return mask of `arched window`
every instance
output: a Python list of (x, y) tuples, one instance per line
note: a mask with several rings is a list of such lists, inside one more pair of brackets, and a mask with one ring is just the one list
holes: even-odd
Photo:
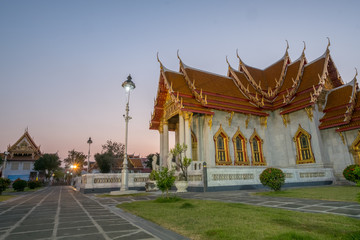
[(265, 159), (263, 155), (263, 145), (262, 147), (263, 141), (259, 136), (256, 131), (256, 129), (254, 129), (254, 132), (250, 138), (249, 143), (251, 144), (252, 158), (252, 165), (266, 165), (266, 163)]
[(229, 138), (223, 129), (221, 125), (219, 129), (214, 136), (215, 149), (216, 155), (216, 165), (231, 165), (231, 161), (229, 157), (228, 140)]
[(247, 155), (246, 149), (246, 145), (247, 139), (244, 137), (239, 128), (235, 134), (232, 139), (234, 148), (234, 164), (237, 165), (249, 165), (249, 161)]
[(311, 143), (310, 138), (311, 140), (311, 135), (301, 127), (299, 123), (299, 127), (293, 139), (296, 145), (297, 151), (297, 158), (296, 162), (297, 164), (314, 163), (315, 161), (312, 151), (311, 147)]

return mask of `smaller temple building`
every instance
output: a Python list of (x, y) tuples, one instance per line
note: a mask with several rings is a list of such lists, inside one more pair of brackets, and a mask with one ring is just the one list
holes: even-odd
[[(8, 154), (5, 169), (4, 169), (4, 162), (2, 168), (2, 177), (8, 178), (13, 181), (19, 178), (27, 181), (31, 179), (36, 179), (38, 173), (33, 170), (34, 162), (41, 157), (40, 147), (36, 145), (34, 141), (26, 129), (25, 132), (19, 139), (16, 143), (11, 146), (9, 145), (7, 149)], [(5, 158), (4, 154), (1, 155), (3, 161)]]

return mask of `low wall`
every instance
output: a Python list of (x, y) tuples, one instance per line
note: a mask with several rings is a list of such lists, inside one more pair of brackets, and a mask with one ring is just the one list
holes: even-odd
[[(103, 193), (112, 191), (116, 191), (120, 190), (121, 184), (121, 173), (109, 173), (107, 174), (86, 174), (81, 176), (80, 191), (84, 193)], [(128, 173), (128, 186), (129, 190), (145, 190), (145, 184), (147, 180), (148, 182), (149, 173)]]

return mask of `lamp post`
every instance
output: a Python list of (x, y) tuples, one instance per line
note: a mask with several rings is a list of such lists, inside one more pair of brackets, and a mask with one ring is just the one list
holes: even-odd
[(90, 136), (87, 142), (89, 145), (88, 158), (88, 162), (87, 173), (89, 173), (90, 165), (90, 146), (93, 142), (91, 138)]
[(128, 130), (128, 123), (131, 118), (129, 115), (129, 107), (130, 91), (134, 89), (135, 89), (135, 85), (132, 81), (132, 78), (130, 74), (129, 75), (126, 81), (123, 82), (122, 86), (125, 90), (128, 95), (126, 106), (126, 114), (124, 115), (125, 121), (125, 150), (123, 164), (121, 175), (121, 187), (120, 191), (127, 191), (128, 189), (128, 169), (127, 150)]
[(7, 156), (9, 155), (9, 152), (7, 151), (4, 152), (5, 157), (3, 167), (2, 173), (2, 177), (5, 177), (5, 173), (7, 160)]

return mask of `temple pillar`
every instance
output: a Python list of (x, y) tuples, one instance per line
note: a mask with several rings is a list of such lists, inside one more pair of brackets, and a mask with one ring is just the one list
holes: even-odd
[(182, 144), (186, 143), (185, 142), (185, 138), (184, 131), (185, 125), (183, 116), (180, 112), (179, 117), (179, 142), (177, 143)]
[(175, 134), (175, 145), (179, 143), (179, 123), (176, 123)]
[(159, 158), (160, 157), (159, 161), (159, 165), (161, 168), (164, 154), (164, 148), (163, 144), (164, 142), (163, 125), (161, 121), (159, 128), (160, 142), (160, 152), (159, 156), (160, 154)]
[(169, 152), (169, 136), (168, 127), (168, 123), (165, 119), (164, 121), (163, 126), (163, 160), (161, 166), (163, 167), (167, 167), (167, 160)]
[(184, 128), (185, 138), (185, 144), (187, 145), (187, 149), (185, 153), (186, 157), (188, 158), (192, 158), (192, 147), (191, 130), (191, 122), (192, 114), (185, 112), (184, 116), (185, 124)]

